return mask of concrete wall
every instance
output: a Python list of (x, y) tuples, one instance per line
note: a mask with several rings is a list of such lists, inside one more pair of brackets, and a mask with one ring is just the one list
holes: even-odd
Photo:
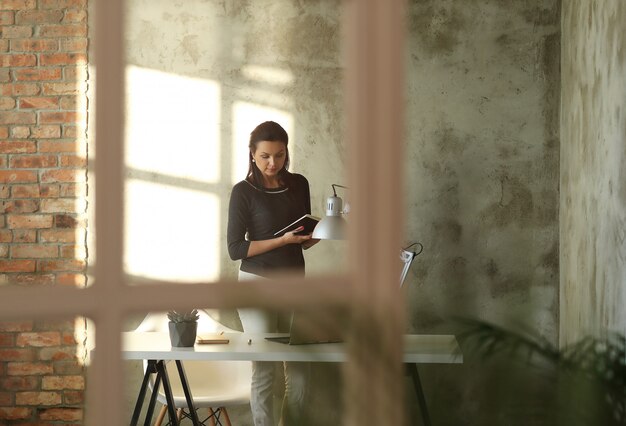
[[(559, 0), (499, 1), (422, 0), (409, 2), (409, 41), (407, 49), (407, 155), (398, 162), (406, 167), (406, 243), (420, 241), (426, 246), (405, 281), (410, 332), (454, 332), (451, 314), (472, 315), (498, 321), (522, 320), (554, 342), (558, 331), (558, 202)], [(137, 278), (215, 279), (234, 276), (238, 265), (227, 258), (224, 239), (228, 194), (234, 181), (241, 180), (247, 134), (257, 122), (271, 117), (284, 122), (292, 137), (293, 170), (306, 174), (311, 184), (314, 212), (320, 214), (331, 183), (343, 183), (342, 102), (342, 71), (338, 4), (335, 0), (299, 1), (142, 1), (129, 2), (127, 31), (129, 75), (127, 112), (128, 122), (127, 268)], [(429, 401), (438, 415), (437, 424), (457, 424), (460, 416), (480, 416), (480, 409), (469, 395), (481, 383), (462, 367), (437, 366), (421, 370)], [(315, 366), (312, 407), (319, 423), (336, 424), (341, 411), (336, 405), (337, 373), (331, 366)], [(306, 254), (309, 274), (341, 269), (344, 247), (341, 243), (326, 243)], [(138, 388), (138, 367), (130, 366), (129, 391)], [(172, 248), (162, 253), (148, 250), (165, 246)], [(245, 412), (240, 415), (244, 425), (249, 420)], [(225, 320), (236, 323), (231, 314)]]
[(515, 316), (554, 341), (557, 335), (558, 301), (558, 191), (559, 147), (558, 130), (559, 74), (559, 10), (557, 0), (539, 0), (518, 2), (479, 1), (463, 2), (447, 0), (411, 2), (408, 67), (407, 118), (407, 240), (420, 240), (426, 246), (414, 269), (408, 290), (413, 331), (432, 331), (449, 314), (468, 314), (500, 322)]
[(561, 208), (560, 222), (561, 230), (561, 344), (568, 344), (588, 333), (596, 334), (612, 328), (623, 333), (626, 329), (626, 295), (624, 288), (626, 269), (626, 123), (626, 3), (615, 0), (569, 1), (563, 1), (562, 22), (563, 33), (562, 52), (562, 95)]

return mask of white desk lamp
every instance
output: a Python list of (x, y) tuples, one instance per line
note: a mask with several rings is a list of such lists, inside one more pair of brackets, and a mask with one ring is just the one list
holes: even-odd
[(336, 184), (332, 184), (333, 192), (333, 196), (327, 198), (327, 203), (326, 216), (318, 223), (313, 232), (312, 237), (314, 239), (320, 239), (341, 240), (346, 238), (346, 229), (347, 223), (343, 215), (348, 212), (343, 210), (343, 200), (337, 196), (335, 187), (347, 189), (347, 187)]

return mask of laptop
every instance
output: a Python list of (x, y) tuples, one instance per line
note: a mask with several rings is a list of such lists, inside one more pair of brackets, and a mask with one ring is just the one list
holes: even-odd
[(346, 323), (345, 320), (345, 315), (317, 315), (313, 316), (309, 314), (299, 313), (292, 314), (289, 335), (266, 337), (266, 340), (279, 343), (293, 345), (298, 345), (328, 343), (338, 343), (343, 341), (343, 334)]

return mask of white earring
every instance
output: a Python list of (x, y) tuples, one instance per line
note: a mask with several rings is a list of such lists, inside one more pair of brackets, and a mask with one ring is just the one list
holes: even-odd
[(252, 162), (255, 163), (255, 159), (252, 159)]

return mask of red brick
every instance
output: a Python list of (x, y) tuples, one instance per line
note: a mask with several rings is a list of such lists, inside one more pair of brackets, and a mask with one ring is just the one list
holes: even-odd
[(32, 52), (53, 51), (57, 51), (59, 44), (58, 40), (52, 39), (39, 39), (35, 40), (31, 39), (13, 39), (10, 44), (12, 52)]
[(20, 332), (31, 331), (33, 328), (33, 321), (4, 321), (0, 323), (0, 331), (5, 332)]
[[(84, 170), (59, 169), (61, 170), (48, 170), (43, 172), (41, 176), (41, 182), (47, 183), (56, 182), (82, 182), (86, 181), (86, 174)], [(1, 175), (0, 176), (0, 182), (2, 182)]]
[(40, 65), (44, 66), (55, 65), (64, 65), (87, 64), (87, 59), (86, 54), (80, 53), (55, 53), (53, 54), (42, 54), (40, 57)]
[(74, 332), (66, 332), (62, 333), (62, 344), (68, 346), (75, 346), (78, 342), (77, 340)]
[(13, 83), (9, 84), (4, 84), (0, 85), (1, 92), (3, 96), (31, 96), (38, 95), (41, 91), (39, 85), (35, 83)]
[(61, 126), (37, 126), (32, 128), (32, 137), (39, 139), (55, 139), (61, 137)]
[(0, 420), (15, 420), (28, 419), (32, 417), (32, 409), (24, 407), (0, 407)]
[(68, 374), (78, 375), (83, 374), (85, 369), (81, 362), (76, 360), (66, 361), (68, 360), (56, 361), (54, 363), (54, 368), (55, 374), (67, 375)]
[(66, 391), (62, 394), (64, 394), (64, 402), (65, 404), (74, 405), (79, 405), (84, 403), (84, 392), (82, 391)]
[(81, 408), (67, 407), (62, 407), (58, 408), (52, 408), (42, 409), (38, 410), (39, 414), (39, 419), (43, 420), (52, 421), (62, 421), (66, 422), (73, 421), (79, 421), (83, 419), (83, 411)]
[(85, 38), (68, 38), (64, 39), (60, 39), (60, 43), (59, 50), (65, 52), (83, 52), (87, 51), (88, 45), (88, 40)]
[(60, 228), (76, 228), (80, 226), (85, 226), (86, 224), (84, 219), (69, 215), (58, 214), (60, 215), (55, 215), (54, 221), (55, 227)]
[(26, 126), (14, 126), (11, 130), (11, 137), (15, 139), (24, 139), (29, 137), (30, 135), (30, 127)]
[(39, 200), (22, 200), (11, 200), (0, 202), (0, 212), (7, 213), (31, 213), (36, 212), (39, 208)]
[(11, 198), (39, 198), (40, 196), (39, 186), (36, 184), (30, 184), (28, 185), (13, 185), (11, 188)]
[(39, 356), (40, 360), (51, 361), (75, 360), (77, 355), (76, 354), (76, 347), (50, 347), (40, 349)]
[[(68, 82), (76, 82), (80, 94), (83, 95), (87, 92), (87, 79), (88, 81), (87, 67), (83, 64), (77, 64), (76, 66), (68, 65), (63, 67), (64, 73), (64, 80)], [(84, 99), (77, 99), (76, 103), (83, 102), (84, 104)]]
[(14, 346), (14, 333), (0, 333), (0, 347), (7, 347)]
[(63, 18), (63, 11), (59, 10), (48, 10), (44, 11), (40, 10), (21, 10), (16, 13), (15, 18), (17, 24), (55, 24), (60, 23)]
[(8, 374), (11, 375), (11, 365), (18, 364), (20, 365), (28, 363), (22, 362), (11, 362), (14, 361), (32, 361), (34, 358), (34, 353), (32, 349), (21, 349), (12, 348), (8, 349), (0, 349), (0, 359), (4, 362), (10, 362), (8, 365)]
[(10, 215), (7, 219), (7, 223), (9, 228), (14, 229), (20, 229), (47, 228), (51, 228), (53, 224), (53, 216), (49, 215)]
[(5, 39), (23, 38), (27, 38), (32, 37), (33, 32), (31, 26), (5, 26), (0, 28), (0, 36)]
[(11, 257), (16, 259), (23, 258), (56, 258), (58, 255), (58, 247), (55, 245), (43, 245), (39, 244), (23, 245), (16, 245), (11, 246)]
[(7, 153), (11, 154), (22, 153), (32, 153), (36, 152), (37, 148), (35, 142), (29, 141), (0, 141), (0, 153)]
[(41, 25), (39, 28), (39, 35), (42, 37), (68, 37), (87, 36), (87, 28), (85, 24), (64, 24), (62, 25)]
[(8, 127), (4, 126), (3, 126), (1, 127), (0, 128), (0, 139), (4, 139), (8, 138), (9, 132), (9, 131)]
[(36, 9), (36, 0), (3, 0), (0, 4), (0, 10), (11, 10), (32, 9)]
[(38, 109), (58, 109), (60, 104), (58, 97), (26, 97), (19, 99), (19, 109), (29, 109), (33, 108)]
[(75, 390), (85, 390), (85, 382), (83, 376), (48, 376), (42, 378), (42, 390), (62, 390), (66, 389)]
[(13, 243), (33, 243), (37, 241), (37, 234), (35, 229), (18, 229), (13, 231)]
[(70, 183), (68, 184), (62, 184), (60, 189), (60, 193), (62, 197), (77, 197), (86, 195), (86, 184), (78, 184)]
[(6, 244), (0, 244), (0, 258), (8, 258), (9, 256), (9, 246)]
[(71, 95), (80, 94), (81, 88), (78, 84), (74, 83), (43, 83), (43, 95)]
[(56, 283), (60, 285), (65, 285), (73, 287), (84, 287), (87, 282), (87, 277), (82, 274), (57, 274), (57, 278)]
[(15, 22), (15, 16), (13, 11), (0, 11), (0, 25), (4, 26), (7, 25), (13, 25)]
[(87, 166), (87, 159), (83, 157), (79, 156), (61, 156), (60, 159), (60, 166), (63, 167), (70, 167), (83, 168)]
[(84, 230), (78, 229), (72, 229), (68, 230), (64, 229), (52, 229), (48, 230), (42, 230), (40, 233), (40, 242), (45, 243), (74, 243), (84, 241)]
[(36, 120), (35, 112), (3, 112), (0, 116), (0, 124), (6, 124), (10, 125), (21, 124), (35, 124)]
[(61, 68), (26, 68), (22, 69), (14, 70), (14, 76), (17, 81), (45, 81), (60, 80), (62, 77), (62, 72)]
[(40, 187), (40, 191), (41, 197), (46, 198), (54, 198), (59, 197), (60, 193), (60, 189), (59, 185), (51, 184), (47, 184), (49, 185), (41, 185)]
[(14, 54), (10, 55), (0, 55), (0, 67), (34, 67), (37, 63), (37, 58), (35, 55), (27, 54)]
[(66, 123), (75, 123), (84, 121), (85, 117), (83, 113), (75, 111), (43, 111), (39, 113), (39, 117), (40, 123), (44, 124), (51, 123), (57, 123), (61, 124)]
[(0, 388), (10, 391), (21, 391), (34, 390), (39, 386), (39, 382), (38, 378), (31, 376), (19, 377), (21, 376), (14, 376), (12, 377), (0, 378)]
[[(0, 82), (5, 83), (11, 81), (10, 70), (11, 69), (5, 68), (1, 68), (0, 71)], [(8, 49), (8, 40), (4, 40), (0, 39), (0, 52), (6, 52)]]
[[(64, 258), (79, 259), (83, 259), (87, 257), (86, 247), (83, 245), (64, 245), (60, 247), (60, 252), (59, 257)], [(57, 275), (57, 283), (73, 285), (82, 285), (86, 283), (86, 279), (85, 278), (75, 274), (66, 274), (66, 276)]]
[[(0, 69), (0, 81), (5, 82), (6, 82), (10, 80), (9, 75), (9, 69)], [(0, 52), (8, 52), (9, 48), (9, 40), (5, 39), (0, 39)]]
[[(58, 272), (71, 271), (80, 272), (85, 269), (86, 263), (84, 260), (76, 259), (64, 259), (60, 260), (43, 260), (39, 261), (39, 270), (43, 272)], [(0, 270), (2, 270), (1, 265)]]
[(79, 144), (75, 141), (40, 141), (38, 144), (40, 152), (63, 152), (74, 153), (78, 150)]
[[(27, 376), (48, 375), (53, 373), (53, 367), (50, 363), (46, 362), (9, 362), (7, 365), (7, 374), (10, 376)], [(23, 351), (29, 351), (24, 349)]]
[(14, 283), (19, 285), (28, 286), (34, 286), (51, 285), (55, 283), (55, 274), (40, 274), (42, 273), (27, 274), (21, 273), (16, 275), (13, 279)]
[(7, 110), (14, 109), (16, 105), (16, 100), (10, 97), (0, 97), (0, 110)]
[(24, 183), (37, 182), (37, 171), (15, 170), (0, 170), (0, 183)]
[(15, 169), (26, 168), (30, 169), (37, 168), (49, 168), (57, 166), (57, 157), (53, 155), (23, 155), (15, 156), (16, 155), (10, 157), (10, 167)]
[[(79, 127), (77, 126), (73, 126), (65, 125), (67, 126), (63, 126), (62, 132), (64, 137), (69, 138), (74, 138), (78, 136), (79, 131)], [(84, 129), (80, 128), (80, 131), (84, 133)], [(70, 98), (74, 98), (76, 97), (72, 97)]]
[(41, 8), (46, 9), (56, 9), (77, 8), (86, 8), (86, 0), (41, 0)]
[(19, 333), (17, 337), (16, 346), (21, 347), (44, 347), (57, 346), (61, 344), (61, 336), (59, 332), (30, 332), (26, 333)]
[(17, 392), (15, 395), (16, 405), (31, 405), (44, 406), (57, 405), (61, 403), (61, 394), (57, 392)]
[(87, 21), (87, 11), (83, 9), (69, 9), (65, 11), (65, 15), (63, 19), (63, 23), (83, 23)]
[(82, 211), (84, 210), (85, 204), (84, 200), (68, 199), (46, 199), (41, 202), (40, 208), (42, 213), (62, 213), (75, 212), (79, 210)]
[(9, 392), (0, 392), (0, 406), (12, 406), (14, 405), (14, 401), (13, 394)]
[(0, 272), (34, 272), (35, 270), (36, 264), (34, 260), (0, 260)]

